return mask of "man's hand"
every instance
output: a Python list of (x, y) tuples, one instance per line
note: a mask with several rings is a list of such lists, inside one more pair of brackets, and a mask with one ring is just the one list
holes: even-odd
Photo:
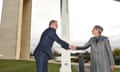
[(111, 65), (111, 70), (114, 71), (114, 65)]
[(76, 46), (72, 45), (70, 45), (70, 49), (72, 50), (76, 50)]

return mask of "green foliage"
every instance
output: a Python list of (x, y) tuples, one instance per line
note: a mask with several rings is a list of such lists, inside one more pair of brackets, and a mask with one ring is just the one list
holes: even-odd
[(115, 62), (115, 64), (120, 65), (120, 48), (115, 48), (117, 49), (114, 49), (113, 53)]
[(90, 60), (90, 54), (87, 50), (83, 55), (84, 55), (85, 62), (89, 62)]
[(76, 53), (77, 54), (72, 54), (72, 56), (77, 56), (78, 58), (75, 58), (71, 59), (73, 63), (74, 62), (79, 62), (79, 58), (81, 57), (83, 57), (85, 62), (86, 63), (90, 61), (90, 54), (87, 50), (86, 52), (82, 54)]
[(120, 48), (115, 48), (113, 52), (113, 55), (118, 56), (120, 56)]

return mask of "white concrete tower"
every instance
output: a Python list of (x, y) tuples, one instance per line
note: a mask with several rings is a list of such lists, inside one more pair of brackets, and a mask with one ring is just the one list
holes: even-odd
[(61, 0), (61, 28), (62, 32), (61, 30), (62, 34), (62, 38), (68, 41), (70, 40), (70, 33), (69, 35), (70, 31), (69, 27), (70, 29), (69, 24), (69, 11), (68, 4), (68, 0)]

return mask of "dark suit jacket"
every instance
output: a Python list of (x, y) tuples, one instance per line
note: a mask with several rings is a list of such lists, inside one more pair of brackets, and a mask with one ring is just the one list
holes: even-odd
[(69, 48), (69, 44), (59, 38), (56, 33), (56, 30), (52, 28), (47, 28), (42, 34), (40, 41), (35, 50), (34, 55), (35, 56), (40, 56), (39, 53), (40, 55), (40, 51), (41, 51), (48, 55), (48, 57), (51, 57), (49, 58), (53, 57), (52, 54), (52, 53), (51, 49), (54, 41), (55, 41), (61, 45), (62, 47), (63, 48), (68, 49)]

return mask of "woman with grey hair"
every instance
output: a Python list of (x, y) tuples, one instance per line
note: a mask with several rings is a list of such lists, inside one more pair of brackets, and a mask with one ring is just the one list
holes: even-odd
[(107, 37), (101, 35), (102, 31), (103, 33), (103, 28), (101, 26), (98, 25), (94, 26), (94, 27), (92, 31), (92, 34), (95, 36), (91, 38), (85, 45), (80, 47), (79, 45), (77, 48), (79, 50), (83, 50), (88, 48), (91, 47), (91, 72), (112, 72), (114, 69), (114, 61), (111, 48), (109, 40)]

